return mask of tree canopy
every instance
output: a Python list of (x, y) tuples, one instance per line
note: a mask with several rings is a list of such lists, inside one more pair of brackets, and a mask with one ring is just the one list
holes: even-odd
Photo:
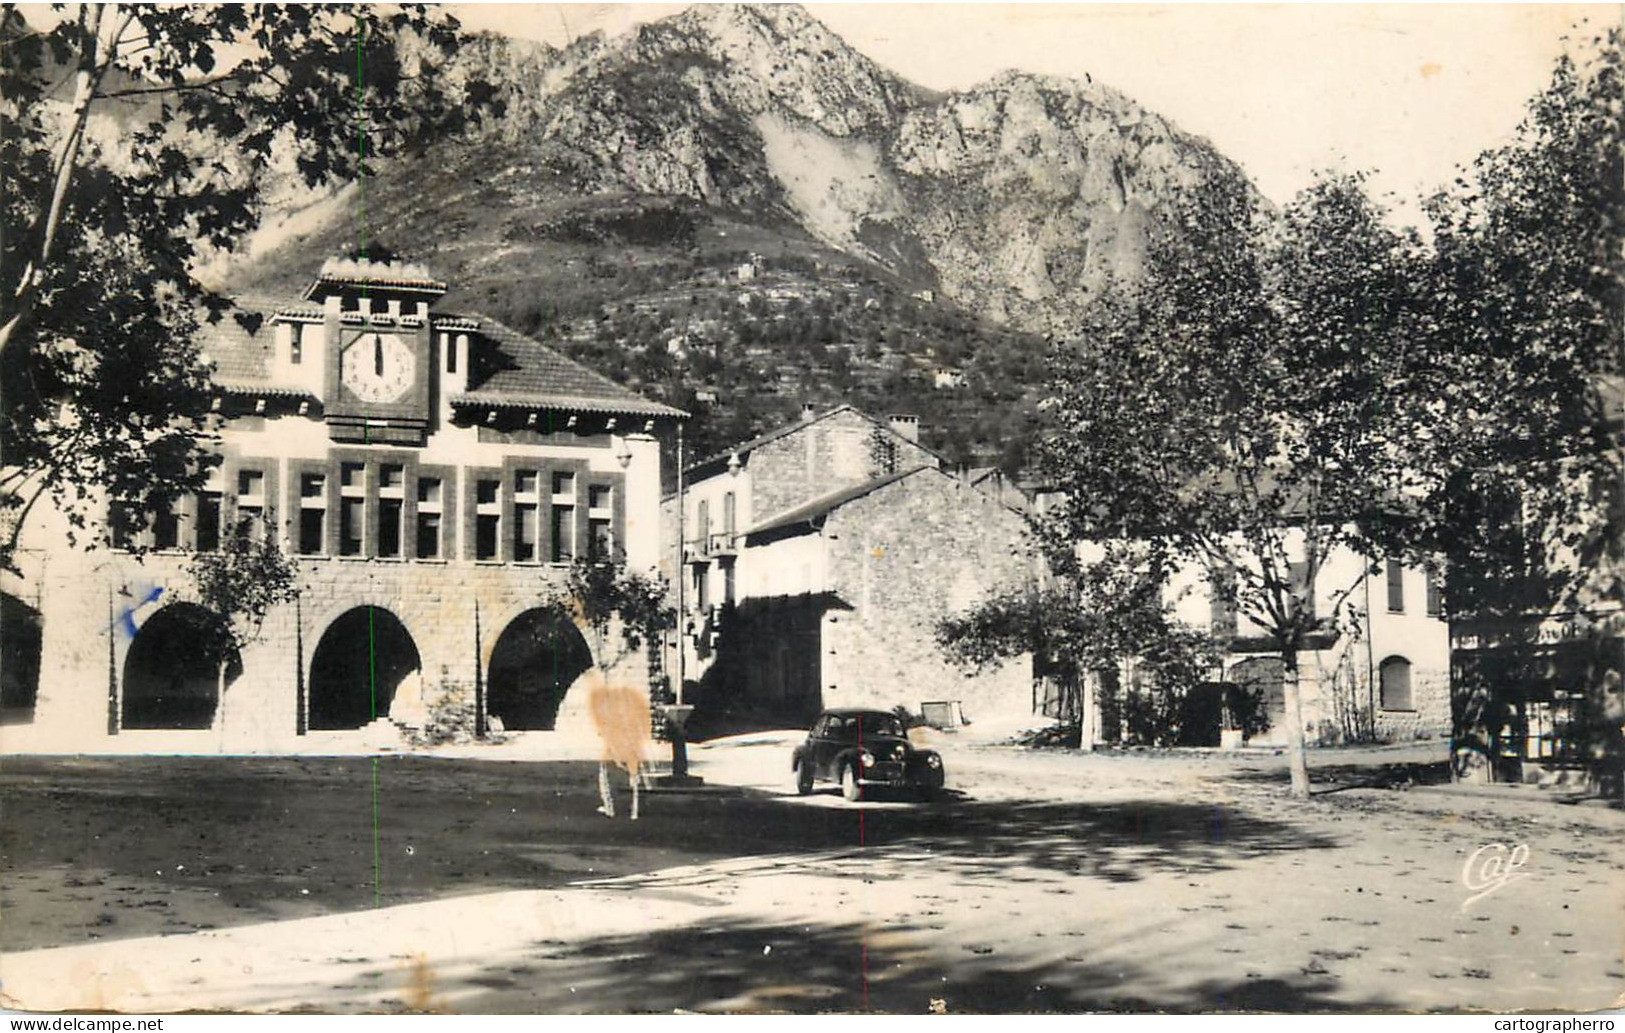
[(1040, 464), (1064, 499), (1053, 515), (1057, 532), (1072, 540), (1143, 540), (1208, 570), (1213, 588), (1267, 633), (1283, 659), (1294, 792), (1308, 793), (1295, 660), (1313, 633), (1335, 627), (1356, 584), (1324, 584), (1327, 559), (1338, 549), (1419, 562), (1442, 553), (1457, 563), (1495, 570), (1498, 526), (1508, 513), (1488, 503), (1505, 494), (1534, 509), (1538, 531), (1518, 537), (1545, 554), (1567, 547), (1569, 562), (1545, 562), (1542, 572), (1573, 576), (1575, 549), (1618, 549), (1618, 432), (1602, 409), (1610, 378), (1618, 391), (1622, 277), (1619, 33), (1609, 32), (1585, 63), (1563, 59), (1511, 144), (1486, 154), (1429, 204), (1433, 239), (1393, 227), (1355, 174), (1324, 174), (1280, 212), (1265, 212), (1248, 188), (1220, 183), (1191, 199), (1179, 230), (1199, 245), (1193, 255), (1155, 244), (1146, 282), (1055, 353)]
[(1434, 248), (1427, 281), (1427, 365), (1417, 371), (1447, 419), (1419, 447), (1443, 454), (1456, 468), (1438, 487), (1443, 502), (1427, 508), (1429, 545), (1451, 560), (1450, 605), (1458, 611), (1490, 615), (1526, 612), (1559, 603), (1592, 577), (1592, 591), (1618, 596), (1624, 567), (1620, 541), (1625, 532), (1619, 439), (1625, 333), (1625, 69), (1619, 29), (1611, 29), (1574, 58), (1564, 56), (1509, 143), (1481, 155), (1455, 182), (1428, 200)]

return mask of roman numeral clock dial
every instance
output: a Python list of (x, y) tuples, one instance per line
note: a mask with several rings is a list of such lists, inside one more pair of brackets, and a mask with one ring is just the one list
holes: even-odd
[(366, 331), (358, 334), (343, 346), (340, 356), (340, 381), (349, 392), (362, 402), (380, 404), (396, 402), (406, 394), (413, 384), (416, 363), (414, 351), (399, 335)]

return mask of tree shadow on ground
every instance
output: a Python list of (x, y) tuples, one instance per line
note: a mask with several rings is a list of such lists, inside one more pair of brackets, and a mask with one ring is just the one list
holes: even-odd
[[(1096, 962), (1082, 956), (1042, 959), (967, 952), (917, 925), (845, 923), (784, 924), (745, 920), (657, 930), (578, 942), (536, 940), (522, 954), (442, 979), (417, 998), (419, 1006), (464, 1013), (745, 1012), (925, 1014), (938, 1002), (950, 1013), (1009, 1013), (1271, 1011), (1303, 1013), (1394, 1010), (1383, 1000), (1340, 995), (1336, 976), (1248, 979), (1230, 983), (1210, 979), (1149, 996), (1146, 988), (1167, 985), (1164, 974), (1178, 959), (1141, 957), (1134, 964)], [(353, 982), (372, 985), (400, 981), (400, 974), (381, 970), (359, 975)], [(310, 1007), (336, 1006), (317, 1000)], [(400, 1007), (412, 1007), (409, 994)]]
[[(1022, 878), (1011, 870), (1021, 868), (1131, 882), (1160, 871), (1209, 872), (1229, 868), (1250, 859), (1286, 851), (1327, 849), (1337, 845), (1333, 839), (1294, 824), (1259, 817), (1227, 805), (1161, 801), (1090, 803), (1061, 803), (1045, 801), (955, 801), (907, 809), (792, 808), (785, 801), (768, 798), (739, 804), (740, 810), (757, 812), (755, 829), (781, 828), (786, 835), (780, 849), (809, 850), (839, 848), (880, 858), (896, 855), (916, 856), (936, 867), (952, 867), (967, 875), (986, 874)], [(771, 812), (775, 808), (796, 813), (792, 824)]]
[[(1449, 760), (1421, 762), (1398, 762), (1377, 764), (1316, 765), (1310, 769), (1312, 794), (1335, 792), (1350, 788), (1395, 788), (1411, 785), (1432, 785), (1449, 784), (1452, 779)], [(1287, 785), (1291, 779), (1286, 768), (1239, 768), (1224, 775), (1227, 781)]]
[(1226, 805), (1161, 801), (1089, 803), (955, 801), (908, 807), (808, 806), (807, 801), (751, 791), (650, 794), (638, 823), (597, 814), (596, 765), (570, 762), (496, 764), (411, 758), (139, 758), (85, 760), (18, 759), (0, 777), (7, 820), (0, 828), (0, 861), (10, 882), (26, 876), (28, 895), (8, 894), (8, 947), (13, 950), (335, 913), (510, 888), (538, 889), (744, 858), (786, 858), (790, 867), (863, 877), (865, 865), (829, 863), (845, 855), (892, 863), (903, 878), (914, 862), (952, 869), (964, 877), (1080, 876), (1130, 883), (1152, 873), (1216, 871), (1282, 851), (1329, 849), (1336, 842), (1306, 828)]

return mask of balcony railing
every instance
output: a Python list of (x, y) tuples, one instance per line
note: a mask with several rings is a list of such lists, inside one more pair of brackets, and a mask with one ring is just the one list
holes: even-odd
[(685, 562), (700, 562), (712, 557), (730, 557), (736, 555), (739, 535), (732, 532), (721, 532), (702, 535), (689, 541), (685, 547)]

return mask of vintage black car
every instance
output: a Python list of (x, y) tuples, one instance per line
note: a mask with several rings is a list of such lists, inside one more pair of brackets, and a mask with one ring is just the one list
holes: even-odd
[(832, 709), (821, 714), (812, 726), (806, 741), (795, 749), (791, 761), (799, 794), (808, 795), (818, 781), (839, 782), (844, 797), (851, 802), (860, 799), (866, 788), (892, 788), (909, 790), (928, 798), (937, 795), (944, 785), (945, 773), (941, 758), (935, 751), (917, 748), (909, 741), (903, 724), (895, 713), (866, 709)]

